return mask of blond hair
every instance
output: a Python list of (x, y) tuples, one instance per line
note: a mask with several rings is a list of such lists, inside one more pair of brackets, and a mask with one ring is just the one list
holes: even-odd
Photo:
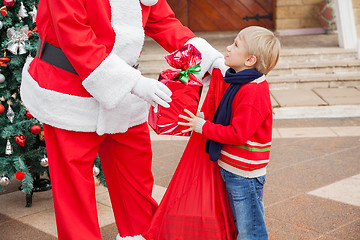
[(280, 43), (279, 39), (275, 36), (273, 32), (265, 28), (257, 26), (251, 26), (246, 28), (245, 28), (240, 31), (237, 37), (238, 37), (246, 42), (248, 49), (248, 54), (256, 56), (257, 60), (255, 67), (260, 73), (266, 74), (272, 70), (276, 65), (279, 59), (280, 51)]

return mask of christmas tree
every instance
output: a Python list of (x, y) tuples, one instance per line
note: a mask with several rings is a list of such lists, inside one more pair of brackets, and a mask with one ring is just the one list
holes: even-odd
[[(38, 40), (38, 34), (36, 28), (36, 16), (38, 0), (3, 0), (3, 6), (1, 6), (0, 23), (0, 44), (1, 48), (0, 55), (0, 191), (9, 184), (13, 176), (22, 181), (21, 190), (27, 194), (27, 206), (31, 206), (31, 197), (33, 192), (47, 190), (51, 188), (49, 181), (39, 177), (45, 175), (49, 177), (48, 166), (48, 160), (46, 154), (44, 135), (42, 128), (42, 124), (27, 111), (20, 98), (19, 89), (21, 82), (22, 70), (27, 57), (35, 57)], [(99, 158), (96, 158), (94, 165), (94, 173), (104, 185), (106, 185)], [(40, 187), (46, 189), (36, 189)]]

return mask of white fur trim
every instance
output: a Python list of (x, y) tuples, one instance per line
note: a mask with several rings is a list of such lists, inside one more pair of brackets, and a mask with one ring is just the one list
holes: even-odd
[(157, 0), (140, 0), (142, 4), (146, 6), (150, 6), (154, 5), (159, 1)]
[(206, 72), (212, 73), (214, 61), (225, 57), (218, 51), (214, 48), (204, 39), (197, 37), (187, 40), (186, 44), (191, 44), (195, 46), (200, 52), (201, 53), (202, 61), (200, 65), (201, 67), (201, 72), (198, 74), (193, 75), (199, 79), (202, 80), (202, 79)]
[(123, 61), (123, 60), (113, 53), (111, 53), (101, 64), (101, 65), (92, 72), (87, 79), (85, 79), (82, 83), (86, 90), (106, 108), (111, 109), (118, 105), (121, 100), (130, 92), (142, 74), (137, 70), (131, 67)]
[(55, 127), (72, 131), (89, 132), (96, 132), (100, 135), (107, 133), (114, 134), (112, 133), (126, 132), (128, 128), (146, 122), (148, 110), (145, 102), (133, 94), (128, 93), (120, 103), (113, 110), (108, 110), (101, 105), (95, 98), (80, 97), (67, 94), (60, 93), (42, 88), (38, 84), (31, 76), (28, 72), (29, 65), (32, 59), (28, 58), (24, 66), (20, 91), (22, 101), (34, 117), (40, 121)]
[(126, 236), (128, 237), (120, 237), (119, 233), (118, 235), (117, 233), (116, 240), (145, 240), (145, 238), (140, 235), (137, 235), (132, 237)]
[(131, 90), (140, 77), (141, 73), (131, 67), (135, 64), (140, 55), (141, 50), (143, 45), (145, 36), (142, 24), (142, 13), (141, 6), (139, 1), (118, 0), (109, 0), (112, 14), (111, 23), (116, 36), (113, 49), (107, 58), (83, 81), (83, 85), (88, 92), (93, 96), (107, 109), (114, 108)]
[[(97, 113), (99, 110), (99, 103), (93, 98), (84, 98), (60, 93), (41, 88), (39, 86), (36, 81), (34, 81), (28, 72), (29, 64), (32, 58), (28, 58), (24, 66), (22, 74), (22, 81), (20, 91), (21, 98), (23, 102), (32, 115), (42, 122), (43, 122), (56, 127), (70, 130), (95, 132), (96, 128)], [(92, 108), (93, 112), (86, 111), (87, 108)], [(68, 114), (73, 112), (77, 115)], [(69, 122), (71, 126), (68, 128)]]
[(140, 55), (144, 41), (145, 37), (142, 20), (142, 11), (141, 6), (139, 1), (119, 0), (109, 0), (111, 8), (111, 12), (112, 16), (111, 21), (112, 26), (116, 35), (115, 40), (114, 46), (112, 52), (119, 56), (127, 63), (131, 66), (135, 64)]
[(147, 121), (148, 111), (147, 104), (142, 100), (136, 96), (132, 94), (128, 94), (125, 99), (116, 106), (116, 108), (109, 110), (101, 106), (99, 110), (98, 115), (97, 127), (96, 132), (100, 135), (107, 133), (111, 133), (126, 132), (128, 128), (133, 126), (138, 125)]

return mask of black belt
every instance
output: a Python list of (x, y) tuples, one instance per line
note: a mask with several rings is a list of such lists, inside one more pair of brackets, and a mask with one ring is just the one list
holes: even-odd
[[(64, 53), (60, 48), (56, 47), (45, 41), (39, 38), (37, 50), (37, 56), (44, 61), (52, 65), (72, 73), (76, 75), (78, 75), (77, 73), (68, 59)], [(132, 66), (133, 68), (138, 69), (138, 64), (134, 64), (136, 65)]]
[(67, 71), (72, 73), (76, 75), (78, 75), (77, 73), (68, 59), (64, 53), (60, 48), (56, 47), (45, 41), (39, 38), (37, 50), (37, 56), (44, 61), (50, 64)]

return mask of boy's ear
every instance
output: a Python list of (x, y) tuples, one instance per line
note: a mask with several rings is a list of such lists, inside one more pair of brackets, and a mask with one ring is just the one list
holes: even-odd
[(248, 59), (246, 60), (245, 65), (245, 66), (249, 67), (253, 67), (257, 62), (257, 57), (254, 55), (250, 55)]

